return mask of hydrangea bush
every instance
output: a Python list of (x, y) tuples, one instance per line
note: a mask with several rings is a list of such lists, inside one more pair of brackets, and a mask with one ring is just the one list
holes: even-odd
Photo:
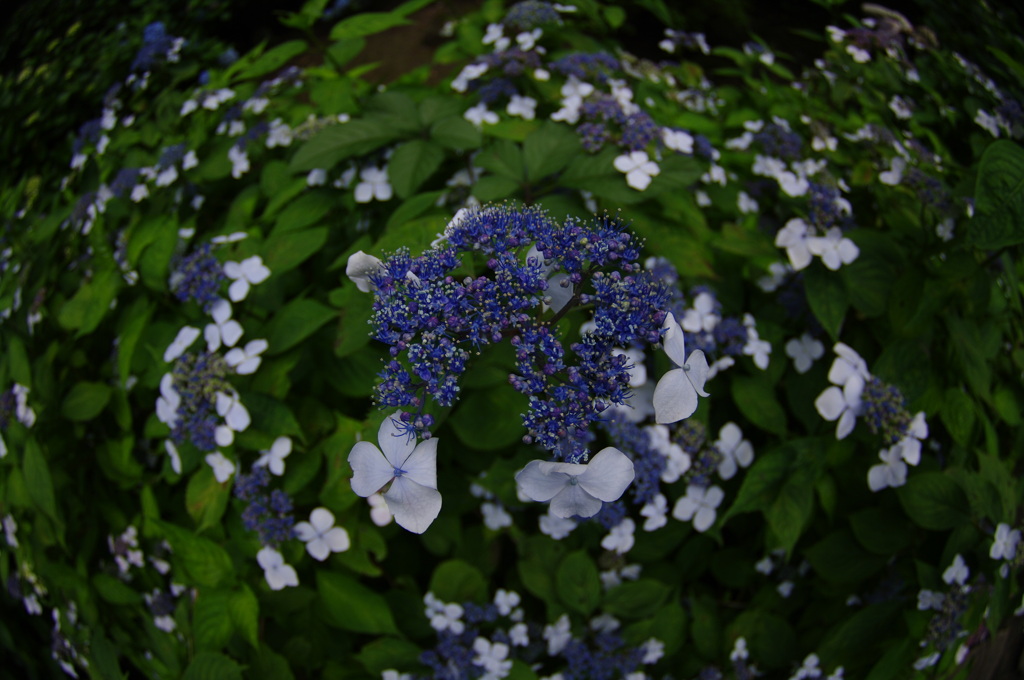
[[(715, 47), (664, 2), (488, 3), (446, 24), (433, 62), (381, 85), (359, 54), (419, 17), (431, 0), (336, 19), (339, 7), (315, 0), (283, 20), (309, 37), (255, 49), (229, 64), (181, 63), (184, 40), (152, 27), (125, 78), (69, 145), (67, 173), (54, 187), (25, 182), (3, 188), (0, 263), (0, 514), (3, 520), (0, 644), (24, 676), (200, 678), (719, 678), (966, 677), (972, 663), (998, 663), (1007, 630), (1021, 625), (1021, 505), (1024, 181), (1023, 45), (976, 55), (950, 51), (933, 32), (879, 6), (822, 30), (814, 64), (796, 64), (764, 43)], [(663, 24), (642, 58), (620, 47), (621, 28), (638, 18)]]

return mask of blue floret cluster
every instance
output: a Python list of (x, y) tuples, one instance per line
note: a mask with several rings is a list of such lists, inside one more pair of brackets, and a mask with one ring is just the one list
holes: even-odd
[[(610, 216), (556, 222), (540, 209), (502, 206), (488, 206), (465, 212), (452, 223), (436, 246), (415, 258), (403, 249), (384, 261), (376, 275), (370, 277), (376, 289), (372, 322), (376, 339), (390, 346), (391, 357), (381, 373), (376, 395), (382, 406), (403, 408), (403, 422), (409, 430), (427, 437), (434, 418), (427, 411), (429, 401), (446, 408), (459, 397), (459, 379), (472, 355), (488, 345), (508, 341), (515, 349), (516, 371), (508, 377), (512, 386), (530, 399), (522, 419), (527, 431), (523, 441), (541, 446), (567, 462), (586, 462), (592, 426), (609, 406), (623, 404), (630, 396), (630, 361), (613, 349), (658, 342), (669, 294), (664, 284), (644, 270), (639, 261), (641, 244), (622, 221)], [(577, 342), (567, 343), (560, 320), (573, 308), (590, 310), (594, 324)]]

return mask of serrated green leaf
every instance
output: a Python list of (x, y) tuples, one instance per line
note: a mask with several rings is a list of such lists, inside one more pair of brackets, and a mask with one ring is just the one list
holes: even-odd
[(488, 598), (488, 590), (487, 581), (479, 569), (462, 560), (453, 559), (440, 563), (434, 571), (431, 578), (429, 590), (443, 602), (450, 603), (460, 603), (470, 601), (481, 603), (486, 602)]
[(373, 35), (395, 27), (410, 24), (409, 20), (394, 12), (363, 12), (347, 18), (335, 24), (330, 33), (330, 39), (335, 41)]
[(172, 547), (174, 559), (182, 564), (183, 570), (181, 575), (185, 584), (214, 587), (233, 580), (235, 571), (231, 558), (223, 547), (211, 540), (197, 536), (186, 530), (173, 524), (158, 520), (153, 520), (153, 524), (158, 527)]
[(613, 615), (629, 619), (647, 618), (654, 614), (667, 599), (671, 591), (670, 587), (654, 579), (641, 579), (631, 582), (625, 582), (609, 591), (605, 597), (602, 606), (603, 610)]
[[(119, 288), (120, 275), (112, 269), (106, 269), (97, 273), (93, 279), (80, 287), (72, 298), (65, 302), (57, 314), (57, 319), (61, 326), (68, 330), (76, 330), (83, 335), (93, 332), (108, 312)], [(145, 252), (149, 252), (154, 246), (150, 246)]]
[(564, 168), (574, 157), (582, 152), (579, 136), (569, 128), (551, 121), (546, 121), (538, 129), (530, 134), (523, 143), (523, 160), (527, 180), (536, 182)]
[(731, 393), (734, 401), (739, 409), (751, 422), (768, 431), (784, 437), (787, 431), (786, 413), (776, 397), (772, 384), (763, 376), (735, 378), (731, 384)]
[[(276, 219), (272, 230), (272, 234), (296, 231), (315, 224), (328, 215), (335, 204), (335, 198), (327, 192), (314, 190), (303, 195), (281, 210)], [(274, 195), (269, 191), (267, 195)]]
[(430, 138), (444, 147), (456, 150), (465, 150), (479, 148), (483, 141), (483, 136), (481, 131), (460, 115), (442, 118), (433, 123), (430, 128)]
[(222, 649), (229, 642), (234, 631), (234, 626), (229, 608), (231, 597), (231, 591), (199, 588), (194, 603), (192, 619), (192, 629), (196, 647), (200, 650), (216, 651)]
[(259, 648), (259, 604), (256, 597), (247, 585), (242, 585), (239, 590), (232, 592), (227, 605), (234, 628), (253, 648)]
[(196, 525), (196, 531), (201, 532), (208, 528), (217, 526), (226, 510), (231, 495), (228, 487), (217, 481), (210, 466), (202, 465), (192, 476), (187, 486), (185, 502), (187, 511)]
[(265, 265), (276, 275), (289, 271), (300, 265), (307, 259), (322, 249), (328, 238), (328, 227), (319, 227), (300, 231), (278, 232), (272, 233), (263, 247)]
[(291, 59), (305, 51), (308, 46), (306, 42), (301, 40), (293, 40), (280, 44), (264, 53), (253, 63), (237, 74), (237, 80), (245, 80), (257, 78), (280, 68)]
[(399, 197), (406, 199), (410, 197), (422, 183), (437, 171), (444, 159), (444, 153), (440, 146), (432, 142), (425, 140), (415, 139), (404, 143), (398, 146), (389, 160), (388, 167), (388, 176), (392, 186)]
[(267, 352), (268, 356), (283, 353), (308, 337), (325, 324), (337, 317), (337, 311), (312, 299), (300, 298), (292, 301), (278, 312), (267, 326), (267, 337), (269, 345)]
[(234, 660), (220, 653), (208, 651), (197, 653), (182, 676), (182, 680), (242, 680), (242, 673), (241, 668)]
[(974, 246), (984, 249), (996, 249), (1024, 242), (1024, 149), (1010, 140), (998, 140), (989, 145), (982, 156), (979, 166), (975, 190), (975, 214), (968, 224), (968, 241)]
[(828, 582), (845, 584), (859, 582), (880, 570), (888, 560), (884, 557), (870, 554), (861, 548), (851, 533), (845, 530), (834, 531), (806, 550), (805, 554), (811, 565), (821, 578)]
[(560, 600), (568, 607), (585, 615), (589, 616), (597, 607), (601, 598), (601, 585), (597, 567), (587, 554), (583, 551), (575, 551), (567, 555), (560, 564), (556, 576), (557, 593)]
[(469, 390), (462, 394), (460, 400), (449, 421), (458, 436), (467, 446), (482, 450), (494, 450), (506, 447), (520, 440), (525, 433), (519, 417), (495, 418), (494, 413), (515, 414), (525, 412), (528, 405), (528, 398), (506, 385), (494, 389), (480, 390)]
[(121, 605), (138, 605), (142, 600), (140, 593), (119, 579), (107, 573), (99, 572), (93, 575), (92, 584), (102, 599), (112, 604)]
[(849, 305), (848, 295), (842, 279), (837, 272), (830, 271), (823, 267), (813, 266), (804, 271), (804, 288), (809, 306), (822, 326), (834, 340), (838, 340), (841, 327)]
[(399, 136), (399, 131), (382, 118), (352, 120), (346, 123), (326, 128), (299, 147), (292, 159), (290, 165), (292, 172), (305, 172), (317, 168), (329, 170), (342, 160), (368, 153), (394, 141)]
[(318, 571), (316, 575), (317, 588), (324, 613), (324, 619), (328, 624), (341, 629), (370, 634), (399, 634), (386, 600), (378, 594), (347, 575), (340, 573)]
[(920, 472), (909, 476), (906, 485), (897, 489), (898, 498), (910, 518), (921, 527), (935, 531), (946, 531), (968, 522), (970, 518), (965, 509), (969, 507), (967, 499), (963, 491), (953, 479), (940, 472)]
[(47, 516), (59, 524), (58, 512), (53, 482), (48, 463), (39, 445), (32, 436), (26, 441), (22, 466), (23, 476), (28, 495), (36, 507)]
[(63, 400), (61, 408), (62, 415), (70, 420), (77, 421), (85, 421), (93, 419), (103, 411), (110, 399), (112, 390), (109, 385), (104, 383), (83, 381), (75, 384)]

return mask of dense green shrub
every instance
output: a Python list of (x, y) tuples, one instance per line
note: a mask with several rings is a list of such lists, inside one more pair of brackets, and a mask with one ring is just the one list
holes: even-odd
[[(2, 192), (0, 415), (0, 509), (5, 531), (0, 574), (8, 585), (0, 641), (22, 674), (212, 678), (486, 677), (551, 678), (739, 677), (962, 677), (1021, 616), (1022, 284), (1024, 133), (1018, 35), (999, 33), (1007, 47), (975, 59), (890, 11), (822, 31), (820, 60), (794, 65), (760, 42), (716, 48), (661, 2), (489, 3), (446, 27), (434, 60), (381, 87), (370, 81), (375, 64), (357, 60), (369, 41), (412, 22), (431, 0), (412, 0), (390, 11), (358, 13), (321, 30), (325, 1), (311, 2), (284, 22), (307, 35), (217, 66), (195, 53), (164, 65), (175, 46), (156, 33), (148, 79), (134, 68), (77, 137), (63, 180), (9, 183)], [(617, 32), (639, 16), (665, 21), (656, 61), (618, 49)]]

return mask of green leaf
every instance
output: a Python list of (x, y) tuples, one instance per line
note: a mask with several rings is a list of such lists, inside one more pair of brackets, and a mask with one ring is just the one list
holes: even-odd
[(235, 572), (234, 566), (228, 553), (218, 544), (211, 540), (197, 536), (186, 530), (168, 522), (153, 520), (154, 524), (158, 527), (172, 547), (174, 559), (184, 567), (182, 575), (186, 584), (214, 587), (232, 580)]
[(697, 651), (705, 658), (717, 658), (721, 645), (721, 627), (717, 604), (714, 599), (706, 595), (692, 599), (691, 608), (692, 624), (690, 628), (691, 636)]
[(839, 272), (844, 282), (843, 289), (847, 291), (850, 304), (856, 309), (868, 317), (881, 316), (888, 308), (888, 297), (893, 283), (900, 273), (878, 254), (871, 252), (866, 247), (861, 249), (860, 255), (853, 263), (843, 266)]
[(25, 445), (22, 471), (28, 495), (36, 507), (52, 520), (59, 524), (58, 513), (53, 483), (49, 467), (45, 456), (33, 437), (29, 437)]
[(456, 150), (465, 150), (479, 148), (483, 141), (483, 136), (481, 131), (460, 115), (442, 118), (433, 123), (430, 128), (430, 138), (444, 147)]
[(1009, 140), (1000, 140), (991, 143), (982, 156), (979, 166), (975, 190), (975, 214), (969, 223), (968, 240), (972, 245), (984, 249), (996, 249), (1024, 242), (1024, 149)]
[(280, 232), (273, 232), (265, 243), (263, 250), (265, 254), (264, 263), (275, 276), (291, 270), (322, 249), (328, 238), (328, 230), (325, 226), (298, 231)]
[(429, 590), (443, 602), (450, 603), (460, 603), (470, 601), (481, 603), (486, 602), (488, 598), (488, 588), (487, 581), (482, 573), (477, 568), (462, 560), (452, 559), (439, 564), (432, 574)]
[(324, 618), (329, 625), (354, 632), (372, 634), (399, 634), (386, 600), (380, 595), (345, 574), (332, 572), (318, 571), (316, 575), (317, 588), (324, 611)]
[(530, 134), (523, 143), (523, 160), (527, 179), (532, 182), (536, 182), (564, 168), (574, 157), (582, 152), (579, 136), (569, 128), (551, 121), (546, 121), (540, 128)]
[(314, 333), (319, 328), (337, 316), (337, 311), (316, 301), (304, 298), (300, 298), (293, 301), (277, 312), (267, 327), (267, 335), (269, 346), (267, 352), (268, 356), (283, 353)]
[(640, 579), (632, 582), (625, 582), (609, 591), (603, 603), (603, 610), (613, 615), (631, 619), (647, 618), (655, 613), (667, 599), (671, 591), (670, 587), (654, 579)]
[(397, 147), (388, 163), (388, 177), (396, 193), (403, 199), (409, 198), (423, 182), (436, 172), (444, 159), (444, 153), (440, 146), (427, 140), (416, 139), (403, 143)]
[(921, 472), (909, 475), (906, 485), (897, 489), (897, 495), (906, 513), (915, 523), (924, 528), (935, 531), (943, 531), (955, 528), (968, 522), (970, 518), (966, 510), (969, 506), (967, 496), (955, 481), (941, 472)]
[(521, 184), (506, 177), (494, 175), (486, 175), (478, 180), (473, 184), (472, 191), (473, 195), (482, 203), (495, 202), (509, 197), (519, 190)]
[(513, 142), (506, 140), (498, 140), (484, 148), (476, 158), (476, 165), (508, 179), (520, 182), (526, 178), (526, 169), (521, 148)]
[(739, 614), (729, 627), (730, 637), (745, 637), (751, 657), (757, 659), (759, 663), (770, 669), (789, 666), (797, 653), (797, 637), (790, 623), (783, 618), (759, 609), (749, 609)]
[(234, 626), (229, 609), (231, 595), (229, 591), (199, 588), (197, 594), (194, 605), (192, 620), (192, 626), (196, 647), (201, 650), (217, 651), (227, 645), (234, 631)]
[(85, 421), (93, 419), (103, 411), (110, 399), (112, 390), (110, 386), (104, 383), (83, 381), (74, 385), (63, 401), (61, 408), (62, 415), (70, 420), (77, 421)]
[(417, 645), (409, 641), (393, 638), (378, 638), (366, 644), (355, 657), (373, 677), (380, 677), (385, 670), (399, 668), (409, 668), (418, 667), (421, 650)]
[(522, 556), (517, 565), (518, 574), (527, 590), (545, 602), (550, 613), (558, 598), (555, 580), (556, 568), (566, 552), (566, 548), (561, 543), (544, 536), (529, 536), (523, 540), (520, 553)]
[(237, 76), (237, 80), (245, 80), (257, 78), (280, 68), (291, 59), (305, 51), (308, 46), (306, 42), (301, 40), (292, 40), (276, 46), (263, 54), (252, 64), (240, 72)]
[(112, 604), (119, 605), (138, 605), (142, 600), (140, 593), (119, 579), (107, 573), (99, 572), (93, 575), (92, 584), (102, 599)]
[(97, 273), (93, 279), (80, 287), (72, 298), (63, 304), (57, 316), (58, 323), (67, 330), (77, 330), (82, 335), (92, 333), (110, 310), (111, 304), (116, 296), (119, 286), (120, 275), (112, 269), (106, 269)]
[(653, 617), (632, 624), (625, 629), (624, 634), (625, 639), (632, 644), (638, 646), (653, 637), (661, 641), (665, 646), (665, 653), (670, 656), (680, 649), (685, 641), (687, 633), (687, 614), (677, 602), (671, 602), (657, 611)]
[(208, 528), (218, 526), (230, 499), (230, 491), (228, 486), (217, 481), (210, 466), (202, 465), (193, 475), (189, 481), (186, 491), (186, 509), (193, 520), (197, 525), (196, 531), (201, 532)]
[(251, 658), (247, 670), (250, 680), (294, 680), (294, 676), (287, 659), (263, 644), (255, 656)]
[(975, 423), (975, 407), (973, 399), (961, 389), (951, 387), (945, 391), (939, 415), (946, 428), (955, 441), (963, 446), (968, 446)]
[(731, 384), (731, 393), (734, 401), (739, 409), (751, 422), (768, 431), (784, 437), (787, 431), (786, 413), (776, 397), (774, 389), (766, 376), (760, 375), (751, 377), (736, 377)]
[(259, 604), (256, 597), (247, 585), (242, 585), (240, 589), (231, 594), (227, 604), (231, 619), (235, 629), (253, 648), (259, 649)]
[(126, 311), (122, 317), (125, 321), (119, 336), (117, 357), (118, 367), (118, 374), (123, 386), (132, 374), (132, 362), (138, 341), (147, 325), (154, 309), (153, 305), (141, 298)]
[(246, 406), (250, 413), (254, 428), (261, 432), (275, 436), (287, 435), (302, 438), (302, 429), (289, 407), (279, 400), (269, 395), (258, 392), (243, 390), (241, 394), (241, 400)]
[(338, 334), (334, 345), (335, 355), (339, 357), (346, 357), (360, 350), (370, 343), (370, 327), (368, 323), (372, 315), (373, 295), (361, 292), (355, 285), (347, 285), (331, 293), (331, 304), (341, 309)]
[(851, 533), (845, 530), (840, 530), (830, 534), (806, 550), (806, 556), (811, 565), (822, 579), (831, 583), (849, 584), (863, 580), (880, 570), (886, 564), (887, 558), (866, 553), (856, 541)]
[(290, 165), (292, 172), (305, 172), (317, 168), (329, 170), (342, 160), (371, 152), (395, 140), (400, 133), (382, 117), (372, 119), (358, 119), (324, 129), (302, 145), (293, 156)]
[[(274, 234), (299, 230), (317, 223), (328, 215), (335, 203), (335, 199), (325, 191), (312, 191), (303, 195), (291, 203), (278, 214), (272, 232)], [(267, 195), (273, 195), (269, 191)]]
[(182, 680), (242, 680), (242, 673), (241, 668), (234, 660), (220, 653), (207, 651), (197, 653), (182, 676)]
[(396, 12), (363, 12), (347, 18), (335, 24), (330, 33), (330, 39), (334, 41), (367, 36), (379, 33), (397, 26), (407, 25), (411, 22)]
[[(521, 420), (512, 414), (525, 412), (528, 405), (527, 397), (512, 389), (507, 384), (493, 389), (467, 391), (461, 395), (460, 401), (449, 421), (458, 436), (467, 446), (481, 450), (494, 450), (503, 448), (521, 440), (524, 432)], [(512, 417), (495, 417), (495, 414), (506, 414)]]
[(871, 552), (882, 555), (891, 555), (910, 545), (913, 539), (912, 528), (904, 521), (902, 517), (894, 516), (892, 512), (887, 512), (881, 508), (873, 507), (864, 509), (850, 515), (850, 522), (854, 535), (860, 543)]
[(576, 551), (567, 555), (560, 565), (556, 574), (557, 593), (562, 602), (568, 607), (583, 614), (589, 616), (595, 609), (601, 600), (601, 585), (597, 567), (587, 554), (583, 551)]
[(32, 387), (31, 370), (31, 366), (25, 346), (20, 337), (12, 334), (6, 334), (5, 340), (7, 344), (6, 353), (6, 361), (10, 376), (13, 381), (30, 388)]
[(804, 271), (804, 288), (809, 306), (822, 326), (834, 340), (838, 340), (840, 330), (849, 305), (847, 293), (841, 277), (835, 272), (830, 271), (823, 267), (813, 266)]

